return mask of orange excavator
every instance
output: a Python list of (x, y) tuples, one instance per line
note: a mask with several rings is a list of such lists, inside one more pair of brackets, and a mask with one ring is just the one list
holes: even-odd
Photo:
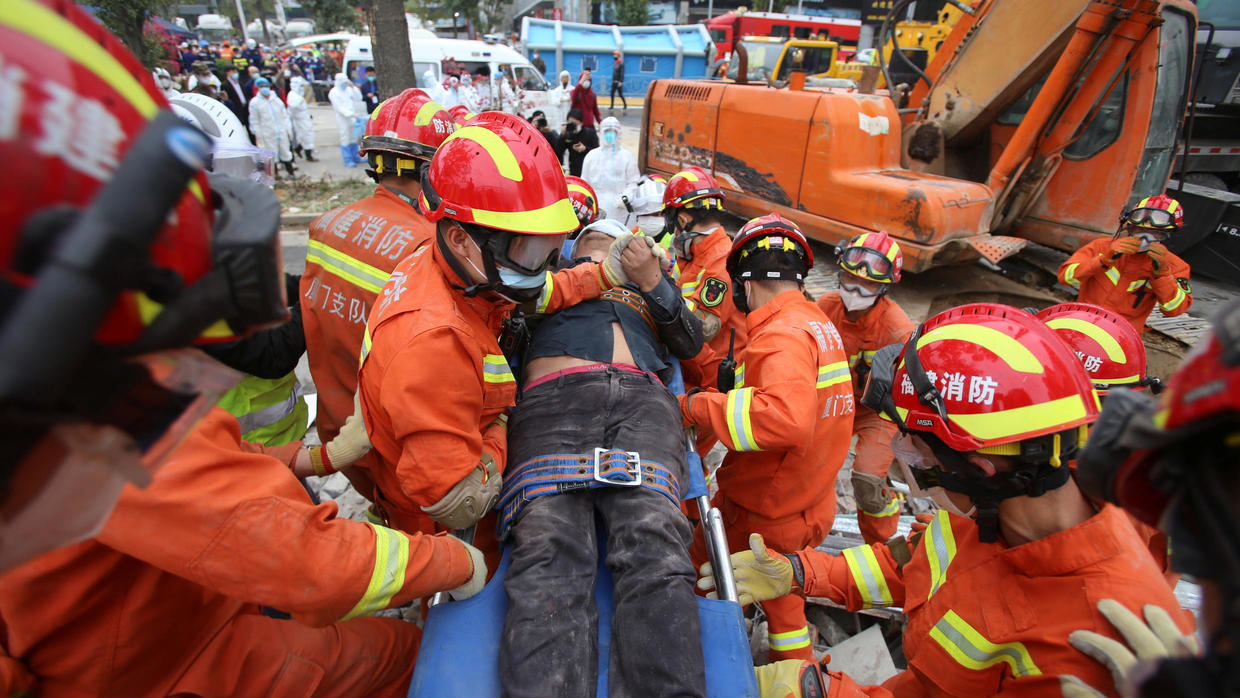
[[(701, 80), (657, 80), (648, 87), (641, 151), (642, 171), (672, 174), (691, 164), (710, 169), (728, 191), (728, 208), (742, 217), (775, 212), (790, 218), (816, 239), (833, 244), (863, 232), (885, 230), (899, 239), (910, 271), (985, 257), (995, 263), (1020, 250), (1029, 240), (1072, 251), (1092, 238), (1114, 233), (1121, 211), (1132, 203), (1166, 188), (1186, 107), (1198, 16), (1189, 0), (1060, 0), (1046, 4), (1017, 0), (974, 0), (913, 86), (866, 94), (847, 88), (807, 88), (794, 72), (786, 87)], [(889, 17), (899, 17), (910, 0), (896, 0)]]

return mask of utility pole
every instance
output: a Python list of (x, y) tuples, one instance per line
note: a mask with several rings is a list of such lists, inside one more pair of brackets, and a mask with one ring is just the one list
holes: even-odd
[(241, 27), (241, 30), (243, 38), (243, 43), (247, 42), (249, 38), (247, 27), (247, 22), (242, 3), (242, 0), (235, 0), (235, 3)]

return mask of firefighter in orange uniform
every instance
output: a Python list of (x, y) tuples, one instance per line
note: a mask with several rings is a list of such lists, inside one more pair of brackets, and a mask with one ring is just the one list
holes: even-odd
[[(449, 537), (427, 537), (337, 518), (336, 504), (312, 505), (288, 464), (241, 441), (238, 420), (213, 405), (240, 377), (187, 346), (191, 343), (237, 339), (239, 333), (289, 318), (279, 261), (278, 201), (259, 183), (198, 171), (211, 154), (210, 139), (173, 116), (148, 73), (111, 33), (73, 3), (14, 0), (0, 14), (0, 64), (41, 79), (15, 84), (15, 137), (0, 142), (0, 162), (24, 175), (0, 182), (7, 215), (0, 220), (4, 297), (0, 319), (0, 429), (7, 443), (0, 476), (0, 691), (9, 696), (28, 689), (42, 696), (293, 695), (405, 696), (418, 646), (419, 629), (400, 620), (361, 617), (449, 587), (468, 597), (486, 576), (480, 553)], [(42, 116), (66, 104), (96, 127), (91, 153), (41, 150), (52, 124)], [(303, 465), (308, 452), (291, 443), (271, 453)], [(154, 279), (163, 284), (160, 307), (134, 289), (150, 289)], [(292, 621), (265, 617), (260, 604), (291, 613)], [(45, 214), (68, 207), (81, 212), (78, 217), (48, 219)], [(34, 222), (43, 236), (24, 234)]]
[(579, 177), (569, 175), (565, 177), (569, 197), (579, 222), (579, 227), (570, 237), (575, 239), (582, 228), (589, 225), (597, 220), (599, 213), (597, 196), (590, 184)]
[(1079, 289), (1078, 301), (1105, 307), (1127, 319), (1138, 332), (1144, 332), (1146, 321), (1156, 303), (1165, 317), (1184, 314), (1191, 306), (1190, 268), (1182, 259), (1167, 250), (1163, 242), (1182, 227), (1184, 218), (1183, 209), (1179, 202), (1165, 194), (1145, 198), (1121, 217), (1122, 231), (1111, 238), (1094, 240), (1073, 254), (1058, 270), (1059, 283)]
[[(381, 103), (369, 120), (360, 146), (370, 165), (368, 172), (377, 184), (373, 195), (322, 215), (311, 224), (305, 271), (301, 278), (301, 300), (309, 366), (318, 394), (317, 430), (322, 444), (333, 439), (354, 409), (358, 364), (366, 319), (376, 297), (397, 263), (433, 238), (435, 228), (415, 208), (421, 192), (421, 168), (456, 127), (448, 113), (420, 90), (409, 89)], [(371, 496), (372, 488), (357, 480), (361, 494)], [(323, 475), (334, 466), (323, 463)]]
[[(417, 250), (396, 267), (369, 318), (359, 378), (361, 408), (378, 460), (369, 470), (377, 485), (379, 501), (391, 524), (403, 530), (465, 529), (475, 524), (498, 499), (507, 448), (506, 415), (516, 396), (516, 382), (497, 340), (504, 319), (517, 303), (533, 303), (542, 313), (598, 297), (603, 290), (627, 281), (620, 266), (620, 250), (601, 265), (592, 263), (548, 274), (566, 237), (579, 226), (561, 170), (549, 150), (528, 144), (526, 138), (541, 139), (524, 120), (499, 112), (484, 112), (449, 137), (433, 157), (424, 177), (420, 209), (437, 227), (436, 241)], [(480, 534), (493, 534), (492, 527), (480, 527)]]
[[(946, 311), (923, 323), (904, 345), (893, 345), (877, 352), (863, 401), (894, 421), (903, 433), (892, 445), (915, 496), (928, 496), (942, 507), (925, 531), (912, 539), (850, 548), (838, 556), (806, 548), (789, 556), (767, 548), (761, 536), (751, 535), (749, 549), (731, 556), (740, 599), (764, 600), (786, 594), (824, 596), (851, 609), (902, 606), (909, 621), (902, 638), (909, 669), (866, 691), (868, 695), (1035, 696), (1059, 695), (1061, 675), (1070, 674), (1090, 685), (1115, 690), (1108, 669), (1075, 650), (1068, 636), (1081, 629), (1119, 639), (1099, 601), (1107, 598), (1139, 613), (1147, 603), (1163, 608), (1180, 632), (1192, 632), (1192, 617), (1182, 610), (1125, 514), (1114, 506), (1095, 507), (1079, 490), (1067, 467), (1099, 412), (1096, 395), (1080, 362), (1049, 327), (1025, 311), (996, 304), (972, 304)], [(714, 581), (707, 576), (698, 585), (710, 589)]]
[[(789, 553), (821, 542), (829, 532), (835, 515), (834, 483), (847, 455), (855, 405), (850, 374), (839, 335), (819, 309), (803, 296), (803, 280), (814, 260), (805, 237), (793, 223), (774, 214), (749, 221), (739, 232), (726, 261), (736, 306), (746, 313), (751, 334), (743, 357), (747, 366), (743, 383), (725, 393), (707, 389), (681, 398), (685, 423), (719, 439), (729, 450), (717, 474), (719, 489), (715, 500), (727, 525), (730, 546), (744, 546), (749, 531), (761, 531), (776, 548)], [(814, 658), (802, 598), (789, 596), (762, 604), (768, 620), (771, 660)], [(696, 565), (708, 557), (700, 527), (691, 552)]]
[[(816, 303), (835, 326), (841, 337), (853, 376), (854, 392), (860, 398), (874, 353), (881, 347), (907, 340), (915, 326), (901, 308), (886, 295), (893, 285), (899, 282), (902, 270), (902, 254), (899, 247), (886, 232), (861, 234), (837, 248), (840, 291), (824, 294)], [(890, 443), (896, 432), (895, 425), (868, 408), (858, 404), (852, 431), (857, 439), (851, 479), (857, 507), (858, 526), (866, 543), (884, 542), (896, 534), (901, 505), (888, 485), (887, 474), (893, 458)]]
[(663, 197), (664, 228), (672, 233), (671, 249), (677, 261), (677, 277), (688, 306), (702, 321), (704, 336), (711, 351), (703, 354), (704, 361), (685, 362), (686, 387), (716, 387), (719, 361), (728, 355), (729, 346), (735, 329), (734, 356), (740, 356), (746, 344), (748, 335), (745, 314), (736, 307), (726, 264), (732, 242), (722, 224), (724, 194), (713, 177), (701, 168), (691, 167), (673, 176), (667, 183)]

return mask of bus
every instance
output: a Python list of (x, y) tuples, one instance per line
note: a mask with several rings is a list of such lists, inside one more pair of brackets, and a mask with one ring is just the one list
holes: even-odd
[(785, 39), (808, 39), (813, 38), (834, 40), (842, 45), (856, 46), (860, 33), (861, 21), (857, 19), (761, 12), (729, 12), (706, 21), (707, 28), (718, 56), (722, 57), (732, 52), (734, 40), (744, 36), (767, 36)]

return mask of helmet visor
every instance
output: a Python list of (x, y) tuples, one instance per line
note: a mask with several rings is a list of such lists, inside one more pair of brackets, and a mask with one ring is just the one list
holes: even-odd
[(1129, 213), (1125, 220), (1127, 224), (1143, 227), (1158, 229), (1175, 229), (1175, 223), (1174, 214), (1164, 209), (1154, 208), (1140, 208)]
[(863, 247), (850, 247), (842, 252), (839, 262), (842, 268), (856, 275), (876, 281), (888, 283), (893, 281), (895, 272), (893, 263), (887, 257), (872, 249)]
[(512, 235), (506, 251), (507, 260), (502, 260), (505, 264), (520, 272), (533, 275), (544, 271), (558, 259), (559, 252), (568, 236), (564, 234), (557, 235)]

